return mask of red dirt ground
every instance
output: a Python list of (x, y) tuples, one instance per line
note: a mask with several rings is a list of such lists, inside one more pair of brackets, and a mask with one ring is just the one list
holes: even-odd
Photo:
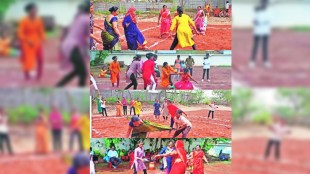
[[(208, 137), (213, 138), (221, 138), (219, 137), (227, 138), (231, 138), (231, 123), (232, 125), (231, 111), (227, 111), (219, 110), (215, 111), (215, 116), (214, 120), (207, 118), (208, 112), (207, 108), (204, 110), (188, 111), (184, 110), (188, 115), (189, 120), (192, 122), (193, 127), (187, 137), (188, 138), (204, 138)], [(127, 116), (117, 117), (115, 115), (115, 110), (108, 109), (108, 115), (114, 114), (108, 117), (104, 117), (99, 114), (92, 114), (92, 138), (112, 137), (125, 138), (127, 133), (129, 120), (128, 120)], [(170, 135), (168, 131), (162, 131), (160, 132), (154, 132), (148, 133), (148, 138), (172, 138), (174, 131), (172, 131)], [(149, 112), (144, 114), (142, 111), (141, 119), (148, 120), (170, 126), (170, 117), (167, 121), (163, 121), (162, 116), (160, 121), (153, 119), (153, 115)]]
[[(220, 163), (216, 162), (218, 163), (212, 163), (209, 165), (206, 164), (204, 165), (205, 173), (220, 174), (230, 174), (231, 172), (231, 164), (227, 163)], [(119, 168), (115, 169), (109, 169), (106, 164), (102, 164), (106, 166), (100, 167), (96, 167), (96, 174), (97, 172), (100, 174), (107, 174), (120, 173), (129, 174), (133, 173), (133, 170), (129, 169), (128, 164), (129, 163), (122, 163), (124, 164), (120, 164)], [(147, 173), (150, 174), (164, 174), (166, 173), (159, 170), (157, 169), (160, 167), (159, 164), (156, 164), (156, 169), (158, 170), (147, 170)]]
[[(231, 50), (231, 43), (232, 39), (231, 32), (231, 25), (208, 25), (206, 35), (198, 35), (193, 37), (196, 43), (196, 50)], [(138, 27), (143, 34), (147, 42), (147, 47), (149, 47), (149, 50), (169, 50), (171, 45), (173, 41), (171, 38), (167, 38), (167, 34), (161, 39), (159, 38), (160, 30), (160, 26), (157, 25), (157, 22), (139, 22)], [(94, 32), (96, 37), (101, 38), (101, 33), (99, 29), (94, 28)], [(121, 42), (122, 50), (126, 50), (128, 49), (126, 41)], [(95, 23), (101, 26), (103, 25), (103, 20), (96, 19)], [(184, 48), (175, 48), (182, 50), (192, 50), (191, 46)], [(124, 33), (123, 28), (119, 22), (119, 29), (122, 34)], [(98, 49), (102, 51), (103, 47), (100, 43)]]
[(7, 156), (3, 158), (1, 156), (0, 161), (0, 173), (7, 174), (44, 174), (66, 174), (69, 167), (59, 155), (38, 156), (32, 155), (15, 155), (13, 156)]
[[(58, 39), (47, 39), (44, 45), (43, 51), (44, 67), (42, 79), (38, 82), (35, 80), (28, 81), (24, 80), (24, 76), (22, 70), (21, 64), (19, 58), (0, 58), (0, 87), (53, 87), (61, 80), (63, 76), (69, 73), (70, 69), (64, 69), (66, 70), (61, 69), (59, 61), (58, 50), (59, 43)], [(76, 86), (78, 81), (76, 77), (72, 82), (68, 84), (69, 87)]]
[(248, 68), (248, 63), (251, 56), (253, 42), (251, 30), (233, 30), (233, 78), (247, 86), (268, 86), (272, 87), (283, 86), (288, 86), (292, 87), (297, 86), (310, 86), (310, 64), (308, 59), (310, 52), (309, 48), (310, 44), (310, 39), (309, 41), (310, 33), (308, 32), (297, 32), (281, 30), (273, 32), (270, 39), (269, 56), (271, 62), (273, 66), (270, 70), (265, 68), (260, 63), (262, 59), (261, 54), (261, 45), (258, 52), (256, 68), (252, 69)]
[[(207, 81), (201, 82), (203, 72), (202, 67), (194, 67), (193, 72), (193, 78), (199, 83), (192, 82), (198, 89), (211, 90), (222, 90), (227, 89), (225, 90), (231, 89), (231, 67), (211, 67), (210, 76), (211, 82), (205, 82)], [(119, 89), (123, 89), (130, 83), (126, 83), (125, 74), (125, 72), (122, 72), (121, 75), (120, 87), (116, 88), (115, 86), (113, 89), (109, 78), (96, 78), (97, 84), (99, 89), (104, 90)], [(142, 79), (138, 79), (138, 89), (143, 89), (143, 81)], [(157, 88), (159, 90), (165, 88), (163, 88), (158, 85)], [(160, 84), (160, 79), (158, 79), (158, 84)], [(175, 79), (173, 82), (177, 82)], [(131, 87), (132, 91), (133, 87)], [(160, 69), (161, 71), (161, 66)]]
[(262, 158), (267, 144), (267, 138), (249, 138), (247, 139), (233, 140), (233, 161), (232, 165), (234, 174), (287, 174), (291, 173), (298, 174), (309, 174), (310, 170), (309, 154), (310, 154), (309, 144), (309, 140), (305, 140), (289, 139), (283, 141), (282, 144), (281, 155), (281, 159), (279, 162), (275, 161), (273, 157), (273, 153), (271, 153), (268, 160), (266, 161)]

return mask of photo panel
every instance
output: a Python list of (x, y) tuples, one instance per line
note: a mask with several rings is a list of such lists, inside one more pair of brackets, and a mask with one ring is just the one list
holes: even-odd
[[(194, 172), (209, 173), (231, 173), (232, 150), (231, 139), (227, 138), (212, 138), (178, 139), (172, 139), (154, 138), (150, 139), (138, 138), (131, 139), (121, 138), (91, 138), (91, 157), (90, 170), (99, 174), (106, 173), (110, 174), (115, 173), (122, 173), (127, 174), (135, 172), (133, 171), (141, 172), (145, 171), (151, 174), (165, 174), (165, 172), (190, 174)], [(175, 160), (179, 162), (172, 162)]]

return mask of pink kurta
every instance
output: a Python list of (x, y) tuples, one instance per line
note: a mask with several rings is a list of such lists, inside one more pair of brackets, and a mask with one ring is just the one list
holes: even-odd
[[(145, 156), (144, 149), (139, 147), (137, 147), (134, 152), (134, 163), (136, 167), (137, 172), (142, 171), (145, 169), (146, 169), (146, 167), (143, 161), (139, 159), (137, 159), (137, 157), (139, 158), (143, 158)], [(133, 166), (130, 167), (133, 168)]]

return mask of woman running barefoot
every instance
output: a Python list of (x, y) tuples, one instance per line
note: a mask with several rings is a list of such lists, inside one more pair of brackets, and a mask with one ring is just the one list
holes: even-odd
[(124, 89), (127, 90), (133, 86), (133, 89), (136, 90), (138, 85), (137, 79), (137, 75), (142, 73), (141, 70), (140, 64), (141, 58), (141, 56), (140, 55), (136, 55), (134, 60), (129, 67), (129, 68), (126, 74), (127, 76), (131, 81), (131, 83)]
[(137, 22), (136, 9), (133, 7), (131, 7), (127, 12), (123, 21), (122, 25), (123, 25), (126, 38), (127, 42), (128, 49), (133, 50), (137, 50), (139, 46), (138, 47), (138, 42), (142, 47), (144, 49), (146, 49), (146, 45), (147, 41), (145, 39), (143, 35), (137, 26)]
[(163, 9), (160, 11), (158, 19), (158, 26), (160, 23), (160, 37), (161, 39), (164, 34), (169, 34), (171, 23), (171, 19), (170, 12), (166, 5), (163, 5)]
[(187, 68), (186, 69), (185, 67), (184, 72), (179, 73), (183, 76), (182, 77), (181, 81), (180, 81), (176, 83), (175, 84), (175, 89), (180, 90), (192, 90), (194, 89), (194, 85), (189, 81), (192, 80), (198, 84), (198, 82), (193, 79), (189, 72)]
[(154, 119), (160, 119), (160, 113), (161, 115), (160, 110), (160, 106), (161, 106), (158, 99), (157, 98), (154, 104), (153, 103), (154, 109)]
[(194, 43), (192, 31), (190, 27), (191, 26), (192, 26), (197, 34), (199, 34), (196, 28), (194, 23), (190, 17), (188, 15), (184, 14), (183, 13), (183, 9), (182, 7), (178, 7), (177, 12), (178, 12), (178, 16), (175, 17), (172, 22), (172, 26), (170, 28), (170, 32), (172, 32), (177, 26), (177, 32), (173, 42), (170, 48), (170, 50), (174, 50), (177, 45), (178, 45), (183, 48), (186, 47), (190, 46), (194, 49), (192, 50), (196, 50), (195, 41)]
[(118, 11), (118, 7), (114, 6), (109, 9), (109, 10), (111, 14), (107, 17), (105, 18), (104, 25), (105, 30), (102, 31), (101, 36), (104, 49), (105, 50), (121, 50), (121, 46), (119, 42), (120, 41), (124, 40), (119, 38), (122, 36), (118, 28), (118, 17), (117, 19)]

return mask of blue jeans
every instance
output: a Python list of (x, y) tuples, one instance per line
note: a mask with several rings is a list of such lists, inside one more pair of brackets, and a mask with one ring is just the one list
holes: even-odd
[(192, 76), (193, 70), (193, 68), (188, 68), (189, 71), (191, 76)]
[(117, 167), (122, 161), (118, 158), (114, 157), (112, 157), (110, 158), (110, 162), (111, 162), (113, 166)]

